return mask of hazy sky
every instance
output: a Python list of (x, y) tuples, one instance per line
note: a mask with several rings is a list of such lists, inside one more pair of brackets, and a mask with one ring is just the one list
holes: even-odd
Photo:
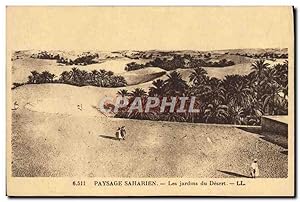
[(244, 48), (270, 48), (274, 47), (284, 48), (290, 45), (292, 29), (292, 9), (288, 7), (250, 7), (246, 8), (230, 7), (187, 7), (183, 8), (177, 7), (111, 7), (7, 7), (8, 48), (16, 50), (24, 49), (89, 50), (95, 49), (102, 50), (122, 50), (127, 49), (136, 50), (159, 49), (168, 50), (179, 49), (202, 50)]

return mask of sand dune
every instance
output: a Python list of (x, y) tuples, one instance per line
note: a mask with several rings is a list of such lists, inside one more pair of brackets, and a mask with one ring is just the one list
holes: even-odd
[[(127, 89), (129, 92), (139, 87), (148, 90), (152, 84), (152, 80), (138, 85), (134, 85), (126, 87), (114, 88), (104, 88), (91, 86), (87, 86), (79, 87), (71, 85), (63, 84), (30, 84), (18, 87), (12, 91), (12, 103), (17, 102), (21, 109), (25, 108), (25, 109), (36, 112), (56, 113), (63, 114), (88, 115), (95, 115), (104, 116), (97, 109), (99, 105), (100, 100), (106, 97), (114, 98), (117, 97), (117, 92), (122, 89)], [(82, 110), (78, 109), (78, 104)]]
[[(249, 165), (254, 157), (259, 159), (262, 177), (287, 177), (287, 155), (283, 154), (284, 149), (278, 146), (260, 139), (257, 134), (251, 133), (232, 127), (227, 127), (199, 124), (160, 122), (110, 118), (105, 116), (92, 107), (97, 104), (100, 97), (114, 95), (118, 89), (114, 89), (91, 87), (78, 87), (61, 84), (45, 84), (41, 85), (30, 85), (22, 86), (13, 90), (13, 100), (19, 103), (19, 109), (13, 111), (13, 132), (12, 136), (13, 148), (13, 176), (51, 176), (112, 177), (226, 177), (249, 176)], [(120, 142), (114, 139), (115, 130), (124, 124), (127, 128), (128, 136), (125, 141)], [(77, 104), (82, 104), (84, 110), (78, 110)]]
[(128, 72), (124, 69), (127, 63), (134, 61), (134, 60), (126, 58), (107, 60), (101, 63), (93, 64), (84, 66), (76, 65), (69, 65), (67, 66), (59, 64), (54, 60), (39, 59), (28, 58), (18, 59), (13, 61), (12, 71), (13, 77), (12, 76), (13, 82), (23, 83), (28, 81), (28, 76), (31, 75), (31, 71), (38, 71), (36, 72), (48, 71), (54, 74), (59, 78), (60, 74), (64, 71), (71, 71), (75, 67), (79, 69), (88, 71), (97, 70), (103, 69), (107, 71), (113, 71), (117, 75), (123, 76), (126, 80), (129, 85), (134, 85), (147, 82), (155, 79), (163, 75), (165, 71), (162, 69), (154, 67), (150, 67), (143, 69)]
[[(225, 78), (226, 75), (234, 75), (232, 74), (246, 75), (250, 73), (251, 71), (251, 65), (250, 63), (247, 63), (243, 64), (239, 64), (231, 66), (225, 67), (202, 67), (207, 71), (207, 75), (211, 77), (215, 77), (219, 79), (221, 79)], [(190, 75), (193, 71), (193, 69), (178, 69), (175, 71), (179, 72), (184, 80), (189, 81), (189, 77)]]
[[(249, 177), (249, 167), (253, 158), (259, 159), (261, 177), (287, 177), (287, 155), (283, 154), (284, 149), (280, 147), (260, 139), (256, 134), (249, 133), (232, 127), (210, 126), (199, 124), (173, 123), (117, 119), (95, 116), (82, 116), (34, 112), (24, 110), (13, 112), (14, 119), (13, 126), (13, 175), (19, 177), (23, 176), (90, 177), (202, 177)], [(114, 138), (115, 128), (126, 125), (128, 135), (125, 141), (119, 141)]]
[(108, 88), (100, 88), (88, 86), (82, 87), (78, 87), (70, 85), (62, 84), (40, 84), (38, 85), (33, 84), (29, 85), (25, 85), (15, 89), (12, 96), (13, 102), (17, 101), (21, 109), (24, 108), (28, 110), (36, 112), (57, 113), (61, 114), (90, 115), (96, 115), (102, 116), (102, 114), (94, 107), (98, 107), (99, 103), (102, 98), (106, 96), (115, 97), (118, 89)]
[(166, 74), (166, 71), (162, 70), (161, 68), (153, 67), (147, 67), (147, 68), (131, 71), (121, 74), (120, 75), (124, 77), (127, 82), (128, 85), (135, 85), (145, 83), (159, 78)]
[(251, 71), (251, 63), (242, 63), (244, 64), (239, 64), (231, 66), (225, 67), (205, 67), (206, 71), (207, 71), (209, 76), (212, 76), (221, 79), (225, 78), (226, 75), (234, 75), (232, 74), (246, 75), (250, 73)]

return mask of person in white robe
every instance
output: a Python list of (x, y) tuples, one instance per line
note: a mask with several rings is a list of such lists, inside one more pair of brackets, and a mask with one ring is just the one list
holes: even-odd
[(121, 128), (118, 128), (116, 134), (116, 138), (120, 141), (122, 138), (123, 140), (121, 132)]
[(259, 175), (259, 167), (257, 161), (257, 159), (254, 159), (253, 163), (251, 165), (251, 177), (254, 178), (258, 177)]

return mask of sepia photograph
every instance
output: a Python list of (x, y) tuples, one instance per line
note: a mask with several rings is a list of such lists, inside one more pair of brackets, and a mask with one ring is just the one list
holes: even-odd
[(129, 50), (108, 52), (94, 51), (83, 52), (61, 51), (16, 51), (12, 57), (12, 152), (12, 175), (16, 177), (153, 177), (250, 177), (283, 178), (288, 176), (288, 57), (287, 48), (281, 49), (252, 49), (213, 51), (133, 51)]
[[(9, 195), (15, 196), (30, 195), (74, 196), (76, 186), (79, 195), (96, 196), (112, 196), (116, 189), (124, 189), (115, 195), (124, 196), (197, 195), (240, 196), (251, 195), (256, 196), (269, 195), (292, 196), (294, 192), (294, 65), (293, 7), (14, 7), (7, 7), (7, 175)], [(271, 185), (280, 192), (265, 191), (254, 188)], [(65, 187), (59, 191), (49, 184), (55, 181)], [(236, 194), (221, 190), (236, 190)], [(249, 187), (249, 192), (239, 187)], [(100, 187), (106, 188), (98, 193)]]

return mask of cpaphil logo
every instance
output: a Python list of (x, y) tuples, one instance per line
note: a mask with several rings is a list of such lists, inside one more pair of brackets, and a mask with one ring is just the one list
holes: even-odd
[(167, 112), (172, 113), (200, 113), (199, 107), (199, 103), (194, 96), (190, 97), (137, 97), (129, 99), (125, 97), (119, 96), (115, 98), (109, 97), (105, 97), (101, 99), (99, 104), (99, 108), (101, 112), (110, 113), (112, 112), (117, 113), (121, 109), (126, 111), (131, 114), (134, 110), (135, 111), (147, 113), (152, 111), (150, 110), (155, 110), (161, 113)]

